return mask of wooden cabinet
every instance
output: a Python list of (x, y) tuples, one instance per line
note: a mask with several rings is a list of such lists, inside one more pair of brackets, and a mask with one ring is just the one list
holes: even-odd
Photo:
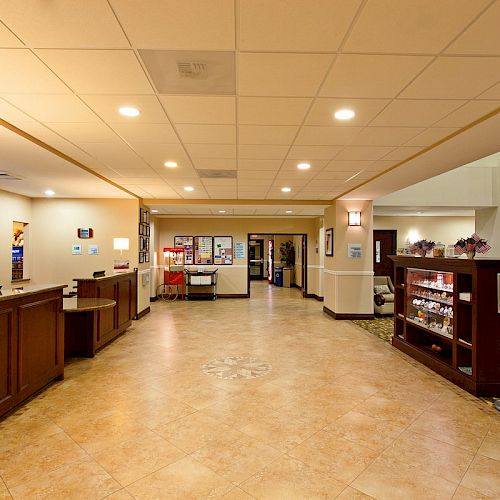
[(398, 256), (391, 256), (394, 263), (395, 307), (393, 345), (473, 394), (486, 396), (500, 394), (500, 331), (499, 292), (500, 260), (486, 259), (471, 260)]
[(77, 283), (77, 296), (80, 298), (104, 298), (113, 300), (117, 303), (115, 308), (102, 310), (97, 313), (97, 322), (95, 336), (95, 350), (100, 348), (118, 336), (131, 325), (132, 319), (136, 317), (137, 313), (137, 271), (127, 273), (117, 274), (109, 277), (82, 279), (74, 279)]
[(0, 415), (5, 413), (39, 390), (55, 378), (63, 379), (64, 369), (64, 329), (62, 309), (62, 293), (63, 285), (43, 287), (27, 286), (20, 293), (7, 291), (0, 297)]

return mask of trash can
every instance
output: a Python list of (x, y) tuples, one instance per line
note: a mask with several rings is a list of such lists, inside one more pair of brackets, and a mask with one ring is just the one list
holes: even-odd
[(277, 267), (279, 266), (275, 267), (274, 278), (274, 284), (277, 286), (282, 287), (283, 285), (283, 267)]

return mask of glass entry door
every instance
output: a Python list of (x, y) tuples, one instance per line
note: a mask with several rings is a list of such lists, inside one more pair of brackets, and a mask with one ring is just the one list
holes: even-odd
[(264, 276), (264, 240), (259, 239), (257, 240), (250, 240), (249, 245), (249, 258), (250, 280), (257, 280), (267, 278), (267, 276)]

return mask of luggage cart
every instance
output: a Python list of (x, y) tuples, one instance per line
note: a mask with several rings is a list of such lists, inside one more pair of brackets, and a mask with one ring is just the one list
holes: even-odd
[[(218, 269), (213, 270), (193, 271), (185, 270), (185, 286), (186, 294), (185, 296), (186, 300), (199, 299), (207, 299), (216, 300), (217, 296), (216, 290), (217, 282), (217, 273)], [(202, 287), (206, 288), (204, 291)]]

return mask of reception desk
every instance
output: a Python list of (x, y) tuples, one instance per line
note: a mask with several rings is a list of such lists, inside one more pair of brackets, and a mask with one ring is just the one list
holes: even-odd
[(123, 273), (101, 278), (80, 278), (73, 280), (77, 282), (77, 294), (78, 298), (101, 298), (113, 300), (116, 304), (114, 308), (110, 308), (98, 311), (97, 316), (95, 330), (94, 352), (99, 349), (118, 336), (130, 326), (133, 318), (137, 316), (137, 271), (132, 272)]
[(62, 379), (64, 375), (64, 320), (62, 311), (63, 289), (66, 285), (28, 285), (21, 288), (0, 290), (0, 415), (4, 414), (55, 379)]

